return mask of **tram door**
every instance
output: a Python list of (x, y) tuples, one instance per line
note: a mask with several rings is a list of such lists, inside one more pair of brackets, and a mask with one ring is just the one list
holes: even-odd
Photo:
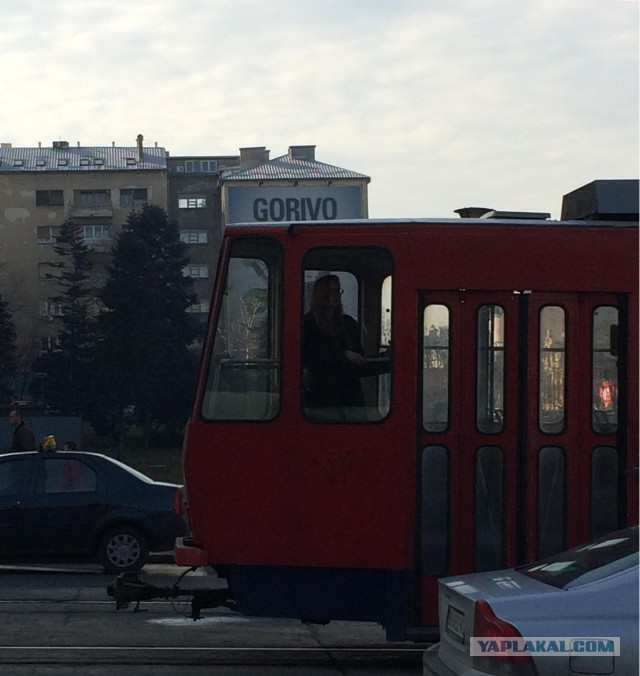
[(620, 312), (616, 296), (454, 291), (420, 294), (417, 453), (417, 518), (416, 559), (423, 624), (437, 624), (437, 577), (459, 573), (496, 569), (545, 556), (625, 524), (624, 457), (621, 435), (619, 373), (622, 352), (617, 340)]

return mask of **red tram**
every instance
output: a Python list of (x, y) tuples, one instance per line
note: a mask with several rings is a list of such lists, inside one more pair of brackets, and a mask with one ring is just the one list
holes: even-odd
[[(237, 608), (245, 614), (313, 620), (357, 620), (381, 622), (391, 640), (405, 639), (413, 628), (437, 625), (437, 577), (504, 567), (538, 558), (637, 520), (638, 378), (638, 223), (465, 219), (459, 220), (316, 222), (228, 226), (223, 243), (196, 400), (184, 444), (184, 468), (192, 539), (176, 544), (176, 561), (183, 565), (211, 565), (226, 579)], [(359, 375), (364, 397), (357, 405), (313, 406), (308, 397), (308, 368), (303, 359), (301, 330), (315, 280), (329, 273), (339, 278), (343, 311), (357, 322), (366, 359)]]

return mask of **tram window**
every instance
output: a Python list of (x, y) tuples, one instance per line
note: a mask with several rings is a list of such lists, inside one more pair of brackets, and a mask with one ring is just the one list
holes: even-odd
[(619, 527), (618, 517), (619, 495), (619, 466), (617, 448), (600, 446), (593, 449), (591, 460), (590, 495), (590, 536), (594, 538), (615, 530)]
[(420, 537), (421, 569), (422, 574), (440, 576), (448, 573), (449, 523), (449, 456), (448, 451), (444, 446), (427, 446), (422, 453), (421, 480), (421, 533)]
[(611, 344), (617, 335), (618, 311), (616, 307), (610, 306), (600, 306), (594, 310), (592, 328), (592, 381), (593, 385), (592, 400), (592, 424), (595, 432), (603, 434), (616, 433), (618, 426), (618, 378), (617, 345)]
[(433, 304), (427, 306), (424, 311), (423, 322), (423, 426), (426, 431), (439, 432), (446, 430), (449, 424), (449, 415), (450, 345), (449, 310), (445, 305)]
[(547, 433), (559, 433), (563, 431), (565, 423), (565, 312), (563, 308), (555, 306), (546, 306), (540, 311), (539, 334), (539, 399), (538, 414), (540, 431)]
[(494, 305), (489, 305), (480, 307), (477, 318), (477, 364), (476, 423), (480, 432), (494, 434), (501, 432), (504, 427), (504, 343), (505, 313), (502, 307)]
[(538, 459), (537, 506), (538, 538), (538, 558), (549, 556), (565, 549), (565, 524), (566, 473), (564, 449), (558, 447), (548, 446), (540, 449)]
[(475, 466), (474, 517), (474, 570), (481, 571), (501, 568), (504, 564), (503, 546), (504, 540), (504, 486), (503, 453), (500, 447), (486, 446), (478, 449)]
[(391, 371), (391, 310), (393, 261), (388, 251), (375, 247), (326, 247), (309, 250), (303, 261), (303, 315), (301, 319), (301, 404), (305, 417), (318, 423), (358, 423), (379, 422), (389, 414), (391, 401), (390, 375)]
[(204, 418), (219, 420), (270, 420), (279, 412), (280, 396), (280, 332), (279, 309), (281, 302), (281, 250), (274, 241), (259, 239), (247, 239), (234, 241), (226, 273), (226, 288), (215, 326), (215, 340), (209, 362), (206, 389), (201, 411)]

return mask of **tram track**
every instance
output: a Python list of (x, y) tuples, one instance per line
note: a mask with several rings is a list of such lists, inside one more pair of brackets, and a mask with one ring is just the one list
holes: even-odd
[(136, 613), (133, 602), (128, 609), (117, 611), (114, 601), (107, 596), (102, 585), (85, 585), (85, 576), (70, 578), (51, 577), (46, 570), (41, 576), (12, 580), (0, 590), (0, 622), (4, 628), (0, 640), (0, 676), (39, 673), (43, 670), (53, 674), (138, 674), (208, 673), (218, 665), (221, 674), (278, 674), (286, 672), (340, 674), (361, 673), (361, 666), (375, 673), (412, 674), (420, 673), (423, 644), (385, 644), (383, 629), (374, 623), (333, 622), (328, 625), (317, 625), (284, 618), (254, 618), (223, 608), (208, 611), (197, 621), (191, 620), (189, 600), (161, 599), (142, 602)]
[(4, 646), (0, 646), (0, 665), (80, 665), (84, 664), (99, 665), (206, 665), (283, 665), (349, 666), (413, 667), (421, 663), (423, 648), (370, 648), (335, 646), (313, 647), (256, 647), (234, 646), (205, 647), (165, 646)]

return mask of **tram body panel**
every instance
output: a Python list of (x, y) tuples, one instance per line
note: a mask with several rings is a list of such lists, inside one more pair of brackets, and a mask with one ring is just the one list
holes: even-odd
[[(236, 270), (252, 269), (253, 283), (231, 282), (219, 271), (196, 403), (185, 440), (184, 465), (194, 546), (206, 551), (207, 562), (227, 574), (241, 611), (267, 615), (380, 621), (397, 637), (411, 624), (436, 624), (437, 577), (531, 560), (545, 548), (586, 539), (593, 523), (632, 522), (637, 518), (637, 485), (625, 475), (637, 466), (638, 230), (631, 226), (569, 223), (411, 222), (230, 226), (220, 262), (225, 267), (236, 246)], [(363, 379), (368, 408), (350, 420), (323, 420), (305, 407), (300, 329), (312, 278), (336, 269), (350, 298), (344, 300), (361, 324), (366, 351), (389, 357), (388, 374)], [(541, 527), (545, 505), (540, 506), (541, 471), (563, 471), (563, 492), (549, 496), (548, 509), (564, 500), (566, 525), (561, 539)], [(612, 412), (598, 408), (596, 374), (607, 396), (604, 371), (615, 366), (616, 428), (606, 426)], [(240, 359), (232, 317), (239, 303), (262, 317), (260, 325), (250, 325)], [(590, 333), (594, 322), (619, 323), (619, 350), (597, 344)], [(562, 314), (568, 343), (546, 343), (542, 326), (557, 327)], [(447, 308), (449, 325), (430, 337), (427, 314)], [(595, 514), (596, 494), (617, 503), (616, 510)], [(251, 247), (268, 240), (262, 260)], [(487, 528), (483, 514), (501, 521)], [(539, 459), (545, 447), (562, 449)], [(607, 473), (606, 485), (596, 479), (599, 471)], [(228, 324), (216, 324), (218, 311)]]

